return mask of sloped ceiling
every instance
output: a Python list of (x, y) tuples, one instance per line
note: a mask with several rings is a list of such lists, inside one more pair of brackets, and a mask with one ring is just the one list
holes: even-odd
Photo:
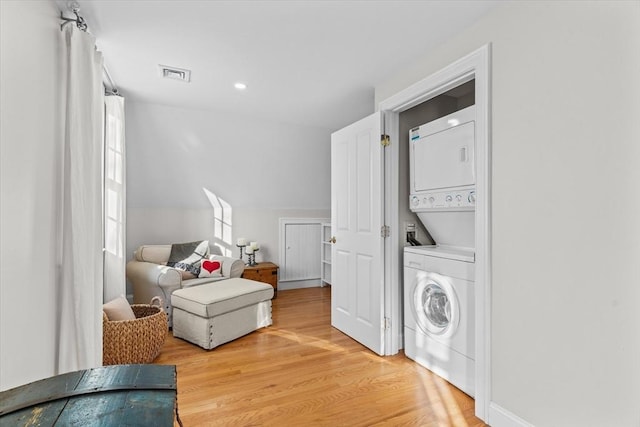
[[(79, 1), (80, 10), (105, 57), (105, 64), (119, 89), (128, 99), (179, 107), (224, 111), (281, 122), (287, 122), (335, 130), (372, 112), (374, 87), (400, 68), (409, 64), (474, 22), (497, 3), (481, 1), (156, 1), (148, 0), (112, 1)], [(158, 64), (191, 69), (191, 83), (159, 78)], [(239, 81), (247, 84), (247, 90), (237, 91), (233, 85)]]

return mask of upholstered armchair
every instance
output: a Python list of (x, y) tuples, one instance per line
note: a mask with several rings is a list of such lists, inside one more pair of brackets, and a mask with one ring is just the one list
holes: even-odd
[(164, 308), (168, 316), (169, 326), (172, 326), (172, 318), (171, 295), (175, 290), (214, 282), (230, 278), (241, 277), (245, 267), (244, 261), (238, 259), (222, 256), (217, 246), (210, 247), (212, 255), (208, 258), (212, 261), (220, 263), (219, 272), (211, 277), (193, 278), (185, 279), (183, 271), (166, 265), (171, 253), (172, 245), (143, 245), (136, 250), (133, 259), (126, 264), (126, 275), (133, 288), (134, 304), (148, 303), (153, 297), (158, 296), (163, 300)]

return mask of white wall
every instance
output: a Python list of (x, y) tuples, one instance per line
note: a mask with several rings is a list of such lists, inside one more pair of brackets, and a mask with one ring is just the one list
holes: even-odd
[(256, 261), (270, 261), (280, 265), (279, 252), (279, 218), (330, 218), (330, 209), (290, 209), (252, 208), (242, 207), (233, 209), (233, 233), (231, 245), (225, 245), (215, 237), (213, 222), (214, 218), (212, 210), (205, 208), (128, 208), (128, 224), (136, 224), (136, 227), (128, 225), (127, 244), (128, 259), (132, 258), (134, 250), (142, 244), (165, 244), (177, 242), (209, 239), (211, 244), (219, 244), (230, 250), (234, 257), (239, 257), (239, 250), (235, 245), (237, 238), (242, 237), (260, 242), (261, 246), (256, 256)]
[(53, 3), (48, 1), (4, 1), (0, 2), (0, 86), (2, 91), (0, 99), (0, 237), (0, 389), (4, 390), (55, 374), (56, 334), (56, 252), (56, 196), (57, 169), (56, 154), (61, 144), (59, 122), (58, 88), (61, 77), (58, 60), (60, 46), (59, 12)]
[(640, 2), (513, 2), (500, 6), (463, 33), (376, 88), (377, 103), (483, 45), (492, 42), (492, 163), (493, 196), (492, 371), (492, 402), (536, 426), (636, 426), (640, 424), (640, 260), (640, 38)]
[(330, 130), (267, 121), (215, 111), (193, 110), (143, 103), (127, 102), (127, 250), (129, 259), (140, 244), (165, 243), (203, 239), (221, 243), (214, 230), (214, 211), (203, 188), (213, 193), (228, 203), (232, 211), (232, 233), (226, 244), (237, 257), (236, 238), (242, 237), (262, 243), (256, 259), (278, 262), (278, 217), (330, 217)]

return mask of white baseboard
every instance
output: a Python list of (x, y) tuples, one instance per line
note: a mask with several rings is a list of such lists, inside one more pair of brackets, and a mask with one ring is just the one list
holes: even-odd
[(489, 411), (488, 424), (492, 427), (534, 427), (534, 426), (516, 415), (494, 403), (495, 402), (491, 402), (489, 407)]
[(305, 288), (321, 287), (321, 283), (320, 279), (308, 279), (310, 280), (290, 281), (278, 281), (278, 290), (285, 290)]

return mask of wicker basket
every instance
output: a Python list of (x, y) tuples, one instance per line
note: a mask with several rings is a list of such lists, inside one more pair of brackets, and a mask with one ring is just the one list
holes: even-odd
[(162, 308), (162, 302), (159, 297), (154, 297), (149, 304), (135, 304), (131, 306), (136, 318), (132, 320), (114, 321), (109, 321), (105, 313), (103, 311), (103, 365), (151, 363), (158, 356), (164, 343), (168, 329), (167, 317)]

